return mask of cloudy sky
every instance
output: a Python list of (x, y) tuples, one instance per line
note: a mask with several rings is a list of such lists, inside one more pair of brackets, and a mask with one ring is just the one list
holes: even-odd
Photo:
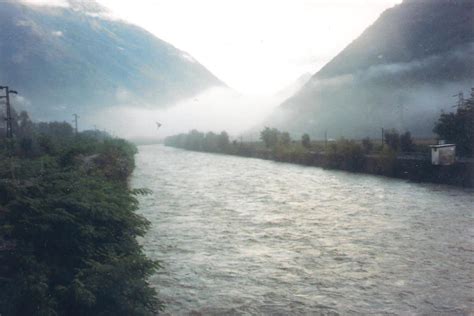
[(384, 10), (402, 1), (400, 0), (198, 0), (97, 0), (116, 15), (145, 28), (160, 38), (189, 53), (231, 87), (245, 94), (269, 95), (276, 92), (290, 84), (304, 73), (314, 73), (361, 33), (368, 26), (373, 23)]

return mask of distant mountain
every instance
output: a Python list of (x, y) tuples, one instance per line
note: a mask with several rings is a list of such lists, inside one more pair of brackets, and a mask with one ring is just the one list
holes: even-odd
[(275, 94), (275, 97), (280, 98), (284, 100), (288, 98), (296, 93), (311, 79), (312, 75), (311, 73), (305, 73), (301, 75), (294, 81), (280, 90)]
[(462, 90), (467, 93), (474, 84), (474, 1), (464, 0), (405, 0), (403, 3), (385, 11), (376, 22), (310, 79), (302, 89), (285, 101), (273, 115), (268, 119), (267, 124), (289, 130), (296, 134), (308, 132), (315, 137), (323, 137), (325, 129), (333, 137), (361, 137), (378, 135), (381, 127), (408, 130), (419, 136), (430, 136), (434, 122), (442, 109), (449, 110), (457, 102), (452, 96)]
[(169, 106), (182, 99), (191, 97), (213, 86), (223, 86), (224, 84), (188, 54), (163, 41), (141, 28), (125, 22), (108, 17), (106, 10), (93, 1), (69, 0), (67, 7), (58, 7), (27, 5), (16, 0), (2, 0), (0, 6), (0, 85), (9, 85), (19, 91), (22, 97), (17, 101), (38, 119), (69, 119), (72, 113), (89, 114), (104, 107), (123, 105), (158, 107)]

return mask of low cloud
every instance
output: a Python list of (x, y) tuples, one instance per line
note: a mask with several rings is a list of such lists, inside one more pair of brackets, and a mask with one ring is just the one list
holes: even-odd
[[(101, 111), (93, 117), (85, 118), (90, 126), (96, 126), (117, 135), (128, 138), (161, 138), (195, 129), (202, 131), (213, 131), (218, 132), (224, 130), (235, 136), (240, 134), (262, 122), (282, 100), (277, 97), (254, 97), (244, 96), (232, 90), (225, 88), (212, 88), (192, 98), (183, 101), (170, 108), (162, 109), (152, 109), (150, 105), (141, 107), (123, 105), (116, 107), (111, 107)], [(156, 122), (160, 122), (162, 125), (158, 130)]]

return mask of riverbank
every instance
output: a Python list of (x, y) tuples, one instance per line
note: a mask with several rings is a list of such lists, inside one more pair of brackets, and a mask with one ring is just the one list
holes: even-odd
[(35, 123), (26, 120), (16, 131), (15, 137), (11, 139), (0, 138), (0, 315), (153, 315), (162, 307), (155, 289), (149, 286), (147, 278), (157, 270), (159, 264), (146, 257), (137, 241), (137, 237), (143, 237), (150, 223), (143, 217), (136, 214), (138, 203), (136, 196), (146, 191), (129, 189), (128, 181), (135, 166), (134, 156), (137, 152), (135, 146), (125, 141), (95, 132), (76, 133), (68, 123)]
[(474, 159), (468, 159), (458, 160), (455, 164), (448, 166), (442, 166), (432, 165), (430, 158), (427, 154), (400, 154), (388, 149), (382, 150), (377, 154), (366, 154), (351, 141), (342, 141), (346, 143), (339, 146), (334, 145), (331, 150), (318, 152), (309, 150), (301, 146), (288, 146), (269, 149), (255, 143), (231, 143), (223, 149), (209, 150), (202, 148), (188, 148), (169, 142), (164, 144), (168, 146), (197, 151), (208, 152), (262, 159), (331, 169), (341, 170), (358, 173), (364, 173), (389, 177), (404, 179), (417, 182), (426, 182), (451, 185), (470, 188), (474, 187)]

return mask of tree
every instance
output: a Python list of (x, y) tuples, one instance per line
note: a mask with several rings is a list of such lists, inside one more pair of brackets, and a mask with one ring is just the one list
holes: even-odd
[[(71, 142), (72, 128), (66, 123), (32, 123), (24, 112), (17, 119), (18, 140), (14, 139), (15, 150), (9, 160), (5, 159), (6, 153), (0, 153), (0, 315), (154, 315), (162, 307), (154, 289), (146, 281), (159, 267), (158, 263), (145, 257), (137, 238), (144, 235), (149, 224), (147, 220), (136, 213), (138, 207), (137, 194), (143, 194), (144, 190), (129, 190), (127, 181), (134, 167), (135, 146), (121, 139), (101, 139), (80, 135)], [(84, 156), (93, 156), (92, 163), (86, 165)], [(34, 155), (29, 153), (34, 146), (38, 152)], [(13, 175), (12, 166), (16, 167)]]
[(215, 152), (217, 151), (219, 146), (218, 141), (218, 135), (212, 132), (207, 132), (209, 133), (206, 133), (204, 144), (204, 150), (210, 152)]
[(283, 132), (280, 134), (279, 141), (283, 146), (288, 146), (291, 142), (291, 138), (289, 133), (287, 132)]
[(311, 144), (310, 137), (309, 135), (305, 133), (305, 134), (302, 135), (302, 139), (301, 140), (302, 146), (306, 148), (310, 148)]
[(277, 129), (273, 128), (266, 127), (261, 131), (260, 136), (261, 139), (264, 143), (267, 148), (273, 148), (278, 144), (280, 132)]
[(358, 144), (351, 140), (347, 140), (342, 138), (335, 142), (330, 144), (327, 154), (327, 163), (329, 167), (352, 171), (357, 171), (362, 170), (365, 162), (365, 158), (362, 147)]
[(14, 242), (15, 251), (4, 253), (0, 259), (2, 270), (0, 281), (0, 311), (6, 315), (151, 315), (159, 306), (155, 291), (145, 282), (158, 265), (144, 256), (135, 237), (144, 235), (148, 221), (134, 213), (138, 202), (130, 195), (126, 186), (119, 182), (105, 180), (101, 177), (84, 175), (77, 171), (58, 168), (53, 165), (42, 178), (31, 183), (28, 187), (0, 185), (0, 189), (7, 194), (0, 202), (8, 211), (5, 215), (0, 226), (1, 238)]
[(400, 147), (400, 138), (399, 134), (396, 130), (392, 129), (393, 130), (387, 131), (385, 132), (384, 137), (384, 141), (389, 147), (390, 148), (395, 151), (398, 151)]
[(362, 147), (364, 151), (366, 154), (370, 153), (373, 149), (374, 146), (372, 141), (371, 141), (369, 137), (367, 137), (362, 140)]
[(229, 146), (230, 142), (229, 139), (229, 135), (224, 131), (223, 131), (219, 134), (218, 139), (218, 144), (219, 150), (223, 152), (226, 151)]
[(196, 130), (192, 130), (187, 136), (186, 138), (185, 147), (187, 149), (201, 151), (203, 148), (205, 135), (202, 133)]
[(402, 152), (412, 152), (414, 148), (413, 139), (412, 141), (411, 133), (407, 131), (404, 134), (400, 135), (400, 148)]
[(385, 132), (384, 137), (385, 144), (387, 144), (390, 149), (395, 152), (401, 151), (404, 152), (409, 152), (413, 151), (414, 147), (413, 141), (411, 135), (412, 134), (408, 131), (401, 135), (394, 129)]
[(442, 112), (433, 130), (440, 138), (448, 142), (456, 144), (456, 150), (459, 155), (464, 156), (473, 156), (474, 152), (474, 96), (472, 93), (470, 98), (467, 100), (460, 106), (458, 108), (456, 112), (446, 113)]

